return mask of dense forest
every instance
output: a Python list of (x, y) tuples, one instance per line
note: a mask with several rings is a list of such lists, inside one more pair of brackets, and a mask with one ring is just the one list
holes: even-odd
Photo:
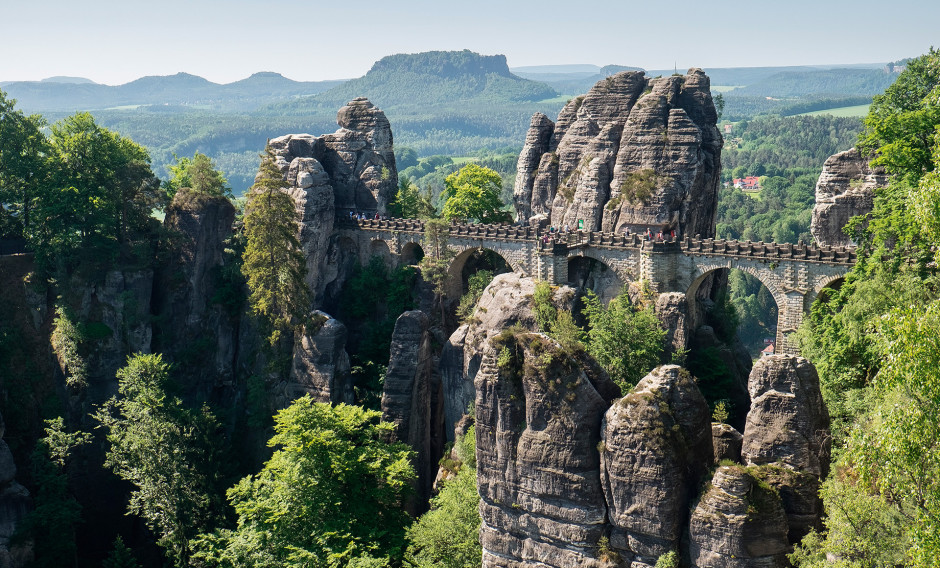
[[(17, 462), (30, 464), (17, 474), (35, 501), (10, 543), (32, 542), (33, 566), (361, 567), (404, 566), (462, 568), (480, 565), (473, 426), (456, 439), (441, 461), (440, 489), (427, 506), (414, 506), (414, 451), (394, 438), (377, 405), (394, 315), (429, 297), (439, 307), (447, 252), (435, 253), (449, 219), (502, 219), (515, 166), (514, 154), (495, 144), (510, 137), (500, 119), (554, 94), (502, 74), (505, 62), (465, 55), (457, 64), (432, 53), (423, 64), (452, 79), (449, 92), (478, 93), (481, 110), (494, 92), (523, 104), (481, 121), (471, 111), (406, 117), (397, 152), (401, 177), (395, 204), (402, 215), (428, 217), (425, 260), (391, 272), (379, 263), (352, 272), (336, 309), (356, 330), (352, 373), (362, 376), (355, 404), (319, 404), (304, 396), (274, 413), (265, 382), (288, 372), (291, 338), (324, 323), (310, 313), (294, 207), (271, 153), (256, 159), (249, 195), (235, 203), (222, 163), (198, 152), (204, 142), (178, 147), (177, 131), (213, 140), (215, 114), (169, 114), (169, 130), (151, 136), (188, 156), (167, 161), (162, 182), (142, 141), (126, 135), (125, 129), (148, 129), (148, 118), (136, 113), (118, 133), (87, 112), (53, 121), (21, 112), (0, 90), (0, 240), (25, 244), (35, 257), (25, 279), (11, 269), (0, 274), (1, 289), (19, 302), (0, 304), (3, 436)], [(734, 124), (723, 154), (726, 181), (742, 175), (761, 176), (759, 195), (723, 188), (718, 207), (718, 237), (786, 242), (807, 241), (814, 182), (826, 157), (856, 144), (892, 175), (889, 186), (878, 189), (868, 222), (854, 224), (859, 261), (841, 286), (822, 293), (798, 336), (803, 354), (816, 365), (832, 421), (833, 468), (821, 491), (828, 516), (789, 557), (799, 567), (940, 566), (940, 299), (936, 273), (940, 219), (940, 51), (917, 57), (873, 103), (865, 121), (830, 117), (759, 117)], [(92, 373), (115, 336), (131, 345), (143, 319), (154, 325), (157, 343), (171, 344), (165, 313), (141, 314), (129, 289), (116, 290), (113, 277), (164, 270), (185, 245), (153, 212), (190, 211), (208, 204), (231, 213), (237, 231), (227, 239), (219, 269), (211, 275), (216, 318), (256, 336), (253, 367), (224, 398), (218, 385), (195, 388), (185, 382), (202, 363), (198, 343), (175, 353), (122, 353), (113, 393)], [(540, 283), (531, 298), (538, 327), (567, 351), (593, 356), (625, 394), (663, 356), (663, 335), (649, 300), (622, 294), (606, 305), (589, 292), (572, 313), (554, 306), (548, 284)], [(767, 334), (772, 300), (754, 279), (735, 274), (713, 312), (724, 334)], [(52, 301), (51, 348), (34, 342), (31, 307)], [(285, 104), (265, 110), (274, 125), (260, 117), (250, 143), (297, 119)], [(114, 502), (92, 509), (78, 487), (103, 486), (122, 494), (116, 522)], [(124, 311), (113, 329), (88, 307), (112, 292)], [(479, 271), (460, 302), (468, 318), (493, 272)], [(225, 141), (245, 133), (232, 114), (231, 130), (216, 141), (232, 158), (246, 154)], [(410, 73), (410, 62), (392, 58), (376, 64), (375, 73)], [(427, 154), (441, 145), (471, 159)], [(487, 82), (465, 81), (467, 67), (483, 72)], [(708, 392), (709, 403), (719, 403), (720, 393)], [(167, 282), (183, 278), (170, 269)]]

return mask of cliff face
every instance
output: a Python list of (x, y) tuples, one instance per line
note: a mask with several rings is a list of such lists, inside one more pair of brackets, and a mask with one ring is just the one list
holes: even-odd
[[(477, 463), (484, 567), (547, 566), (551, 567), (610, 566), (652, 567), (663, 554), (675, 550), (697, 567), (785, 566), (790, 546), (819, 524), (818, 482), (828, 464), (828, 419), (814, 370), (806, 360), (790, 356), (765, 357), (752, 369), (746, 392), (750, 405), (744, 437), (728, 425), (710, 422), (711, 412), (692, 375), (672, 364), (655, 368), (623, 398), (594, 360), (582, 353), (565, 351), (552, 338), (526, 330), (531, 314), (530, 282), (508, 274), (484, 292), (489, 308), (452, 338), (468, 355), (481, 354), (474, 374)], [(702, 480), (721, 458), (744, 463), (719, 468), (704, 493)], [(521, 324), (509, 329), (509, 319)]]
[(887, 186), (888, 177), (882, 168), (870, 168), (869, 163), (870, 158), (863, 157), (856, 148), (836, 154), (827, 159), (817, 183), (815, 193), (816, 199), (811, 224), (811, 233), (819, 245), (842, 246), (856, 244), (842, 230), (852, 217), (869, 213), (873, 207), (874, 188)]
[(485, 348), (481, 368), (476, 377), (476, 421), (477, 465), (484, 567), (517, 566), (539, 563), (544, 566), (607, 566), (605, 560), (598, 558), (596, 547), (605, 530), (606, 509), (601, 482), (598, 447), (602, 417), (610, 402), (600, 393), (611, 392), (612, 383), (603, 371), (583, 355), (566, 355), (554, 341), (542, 334), (502, 334)]
[(430, 320), (423, 312), (415, 310), (403, 313), (396, 321), (391, 344), (389, 362), (384, 384), (381, 404), (383, 420), (395, 424), (397, 439), (412, 447), (416, 453), (415, 461), (417, 498), (410, 508), (412, 513), (422, 512), (430, 496), (437, 469), (437, 460), (443, 453), (443, 425), (440, 377), (432, 372), (433, 366), (431, 347)]
[(22, 543), (10, 546), (10, 541), (16, 530), (18, 524), (26, 515), (31, 506), (30, 495), (26, 488), (15, 481), (16, 469), (12, 454), (6, 442), (2, 439), (5, 432), (3, 417), (0, 415), (0, 568), (19, 568), (26, 565), (32, 558), (32, 543)]
[(340, 127), (335, 133), (318, 136), (306, 134), (291, 134), (272, 139), (269, 144), (276, 157), (276, 163), (290, 185), (289, 191), (301, 215), (300, 239), (308, 265), (308, 283), (315, 296), (315, 306), (321, 304), (328, 287), (336, 292), (346, 277), (347, 257), (352, 251), (346, 250), (333, 233), (335, 215), (339, 212), (385, 213), (386, 204), (395, 196), (398, 177), (395, 162), (391, 129), (385, 114), (364, 98), (355, 98), (337, 112), (337, 121)]
[(635, 231), (675, 230), (681, 234), (714, 233), (722, 140), (716, 126), (717, 116), (710, 94), (709, 78), (699, 69), (690, 69), (687, 75), (649, 79), (641, 72), (622, 72), (600, 81), (585, 95), (568, 102), (554, 123), (542, 114), (534, 115), (518, 164), (513, 200), (520, 222), (576, 227), (581, 219), (586, 230), (623, 231), (628, 227)]
[[(237, 314), (230, 313), (216, 300), (224, 295), (222, 272), (225, 261), (225, 243), (232, 233), (235, 209), (231, 202), (223, 197), (200, 196), (182, 188), (167, 209), (164, 226), (178, 235), (178, 246), (173, 249), (169, 261), (158, 269), (155, 275), (154, 312), (161, 316), (154, 339), (154, 349), (173, 359), (186, 360), (179, 371), (186, 376), (187, 387), (201, 390), (203, 396), (214, 387), (234, 380), (234, 362), (237, 349)], [(238, 289), (228, 292), (237, 296)]]

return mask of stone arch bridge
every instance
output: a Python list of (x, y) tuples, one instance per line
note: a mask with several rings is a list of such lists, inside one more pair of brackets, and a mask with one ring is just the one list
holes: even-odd
[[(788, 334), (796, 331), (817, 295), (825, 288), (845, 276), (857, 260), (854, 247), (830, 247), (692, 238), (669, 241), (648, 241), (638, 235), (628, 236), (597, 232), (574, 232), (547, 239), (534, 228), (504, 225), (451, 224), (447, 244), (458, 254), (451, 265), (451, 292), (461, 293), (459, 275), (464, 261), (473, 251), (488, 250), (499, 254), (514, 272), (559, 284), (569, 282), (569, 262), (580, 257), (594, 259), (613, 271), (622, 283), (643, 282), (655, 293), (681, 292), (693, 302), (699, 286), (709, 274), (721, 269), (739, 269), (757, 278), (771, 293), (778, 307), (777, 353), (797, 353), (796, 343)], [(416, 260), (414, 254), (423, 237), (424, 225), (421, 221), (404, 219), (360, 220), (338, 219), (336, 228), (339, 233), (355, 242), (364, 261), (375, 254), (385, 255), (392, 265)]]

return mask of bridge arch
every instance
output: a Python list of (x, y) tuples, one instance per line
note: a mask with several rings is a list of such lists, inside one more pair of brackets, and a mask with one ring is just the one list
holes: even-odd
[(409, 241), (402, 245), (399, 257), (400, 265), (405, 266), (416, 265), (424, 258), (425, 253), (419, 242)]
[(479, 270), (486, 269), (492, 270), (494, 275), (510, 272), (519, 272), (506, 257), (497, 250), (481, 247), (468, 247), (457, 254), (448, 267), (448, 277), (446, 285), (446, 295), (451, 298), (459, 298), (466, 290), (469, 277)]
[[(779, 286), (777, 279), (770, 278), (770, 269), (746, 263), (719, 263), (699, 267), (701, 272), (692, 282), (686, 293), (686, 299), (690, 315), (697, 321), (706, 321), (706, 315), (703, 303), (708, 300), (718, 300), (715, 296), (716, 288), (711, 285), (723, 277), (729, 285), (725, 288), (730, 294), (730, 282), (732, 271), (737, 270), (755, 279), (769, 295), (774, 304), (775, 320), (771, 329), (757, 327), (740, 338), (752, 348), (752, 355), (760, 337), (751, 337), (754, 333), (767, 332), (774, 338), (775, 346), (780, 350), (783, 334), (787, 331), (793, 331), (785, 326), (789, 320), (788, 314), (793, 303), (788, 297), (793, 291), (788, 292)], [(761, 293), (759, 288), (756, 293), (758, 301)], [(738, 310), (742, 306), (735, 306)]]
[(363, 259), (364, 262), (368, 263), (371, 259), (373, 257), (377, 256), (381, 258), (386, 267), (390, 269), (392, 266), (392, 254), (389, 245), (386, 241), (379, 239), (375, 239), (370, 241), (369, 250), (369, 259)]
[(618, 295), (629, 281), (625, 279), (611, 266), (606, 262), (592, 255), (572, 255), (567, 258), (567, 282), (576, 287), (589, 289), (595, 292), (605, 304)]

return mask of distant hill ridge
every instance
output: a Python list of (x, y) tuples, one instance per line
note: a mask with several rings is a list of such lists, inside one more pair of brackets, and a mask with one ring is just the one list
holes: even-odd
[(0, 82), (0, 87), (18, 102), (18, 107), (28, 112), (72, 112), (78, 110), (98, 110), (122, 106), (181, 105), (199, 106), (224, 110), (250, 110), (273, 101), (318, 93), (343, 82), (342, 80), (311, 82), (294, 81), (274, 72), (256, 73), (245, 79), (227, 84), (219, 84), (189, 73), (181, 72), (173, 75), (161, 76), (146, 76), (121, 85), (113, 86), (99, 84), (78, 78), (61, 77), (38, 81)]

